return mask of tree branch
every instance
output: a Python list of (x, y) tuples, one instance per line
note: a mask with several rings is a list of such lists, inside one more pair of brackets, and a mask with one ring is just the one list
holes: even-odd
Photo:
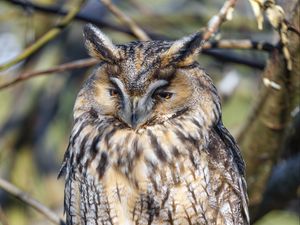
[(41, 203), (31, 197), (26, 193), (22, 191), (12, 184), (7, 181), (0, 178), (0, 188), (12, 195), (23, 202), (29, 205), (45, 216), (47, 219), (55, 224), (60, 225), (66, 225), (64, 221), (52, 211)]
[(277, 48), (277, 47), (271, 44), (266, 42), (262, 42), (254, 41), (247, 39), (242, 40), (224, 39), (220, 39), (222, 40), (206, 42), (202, 47), (203, 47), (203, 49), (215, 48), (224, 49), (235, 49), (254, 50), (260, 50), (268, 52), (272, 52), (273, 50)]
[(259, 60), (251, 60), (253, 59), (240, 55), (242, 54), (232, 53), (234, 52), (229, 53), (227, 52), (225, 53), (216, 49), (204, 49), (203, 48), (202, 53), (206, 53), (204, 54), (207, 55), (214, 57), (217, 60), (223, 62), (228, 62), (235, 63), (243, 65), (262, 70), (265, 68), (265, 61)]
[(77, 0), (79, 1), (78, 5), (68, 12), (68, 13), (62, 20), (58, 22), (58, 24), (47, 32), (30, 46), (28, 47), (20, 54), (15, 58), (4, 64), (0, 65), (0, 71), (2, 71), (16, 64), (25, 59), (34, 53), (46, 44), (57, 36), (72, 20), (80, 10), (82, 5), (85, 1), (86, 0)]
[(204, 43), (210, 39), (217, 31), (221, 25), (223, 23), (227, 20), (231, 18), (231, 14), (233, 11), (237, 0), (227, 0), (222, 7), (217, 15), (213, 16), (209, 21), (207, 26), (202, 36), (202, 43)]
[(149, 40), (150, 39), (148, 35), (133, 21), (131, 17), (130, 17), (124, 13), (115, 5), (110, 1), (112, 0), (100, 0), (104, 6), (105, 5), (121, 22), (122, 23), (130, 28), (135, 35), (139, 39), (143, 41)]
[(62, 72), (68, 70), (83, 68), (95, 65), (98, 61), (98, 60), (91, 58), (87, 59), (78, 60), (71, 62), (52, 67), (48, 69), (36, 71), (27, 72), (23, 73), (12, 80), (2, 84), (0, 84), (0, 90), (11, 86), (20, 82), (37, 76), (49, 74), (58, 72)]

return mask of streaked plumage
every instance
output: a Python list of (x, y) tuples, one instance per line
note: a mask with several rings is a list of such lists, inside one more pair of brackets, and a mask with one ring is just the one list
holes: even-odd
[(220, 102), (217, 92), (209, 77), (194, 59), (199, 46), (200, 34), (198, 33), (174, 42), (161, 41), (133, 42), (123, 45), (115, 45), (95, 27), (88, 25), (84, 30), (86, 45), (91, 55), (102, 60), (98, 67), (86, 82), (78, 95), (74, 109), (74, 125), (65, 156), (61, 172), (65, 174), (65, 208), (68, 225), (87, 224), (111, 224), (115, 225), (148, 224), (158, 225), (163, 224), (179, 225), (190, 224), (248, 224), (248, 215), (246, 186), (244, 178), (244, 165), (239, 149), (231, 135), (222, 124)]

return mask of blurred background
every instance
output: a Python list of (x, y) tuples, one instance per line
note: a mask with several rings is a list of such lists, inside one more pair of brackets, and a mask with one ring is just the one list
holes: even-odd
[[(263, 30), (259, 30), (249, 0), (239, 0), (231, 20), (223, 25), (212, 41), (225, 39), (236, 40), (245, 39), (261, 43), (265, 48), (258, 50), (254, 48), (245, 49), (216, 47), (205, 49), (198, 60), (202, 67), (211, 75), (222, 97), (223, 111), (223, 120), (226, 126), (237, 139), (242, 150), (247, 166), (247, 180), (249, 188), (250, 207), (252, 222), (257, 225), (299, 225), (300, 207), (300, 116), (299, 110), (300, 100), (300, 59), (299, 36), (291, 28), (288, 32), (290, 53), (293, 63), (293, 71), (288, 71), (281, 51), (278, 33), (265, 21)], [(91, 71), (91, 67), (56, 72), (26, 80), (7, 87), (2, 85), (16, 79), (26, 72), (44, 70), (60, 64), (89, 57), (83, 46), (82, 27), (89, 21), (97, 25), (116, 43), (123, 43), (137, 39), (127, 27), (122, 24), (99, 0), (88, 0), (82, 5), (79, 14), (54, 38), (33, 54), (10, 68), (0, 70), (0, 177), (12, 183), (51, 209), (59, 215), (63, 216), (63, 196), (64, 180), (57, 177), (72, 125), (72, 109), (77, 94), (83, 82)], [(224, 3), (223, 0), (117, 0), (112, 2), (145, 30), (152, 39), (176, 39), (203, 29), (211, 17), (217, 13)], [(63, 0), (0, 0), (0, 66), (17, 56), (28, 46), (32, 45), (40, 37), (58, 24), (66, 13), (80, 3), (76, 0), (69, 1)], [(52, 224), (44, 216), (0, 189), (0, 225)], [(283, 0), (276, 2), (285, 10), (287, 22), (299, 32), (299, 0)]]

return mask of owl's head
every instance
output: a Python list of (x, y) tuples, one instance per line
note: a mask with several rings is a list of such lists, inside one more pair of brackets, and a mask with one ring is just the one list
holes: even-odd
[(219, 101), (214, 87), (210, 79), (199, 66), (195, 59), (199, 49), (202, 35), (198, 33), (188, 36), (176, 41), (137, 41), (122, 45), (116, 45), (104, 34), (99, 29), (92, 25), (87, 25), (84, 29), (85, 44), (91, 56), (102, 61), (93, 74), (87, 81), (78, 96), (75, 106), (75, 117), (84, 111), (91, 111), (94, 116), (99, 117), (107, 117), (116, 119), (125, 125), (126, 129), (137, 129), (174, 119), (185, 114), (201, 111), (205, 120), (215, 120), (219, 111)]

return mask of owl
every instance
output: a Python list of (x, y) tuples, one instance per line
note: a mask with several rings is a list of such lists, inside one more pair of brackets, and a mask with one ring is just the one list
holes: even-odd
[(84, 27), (85, 44), (91, 56), (100, 60), (98, 66), (84, 84), (77, 97), (74, 108), (74, 123), (60, 174), (65, 176), (64, 204), (67, 225), (79, 225), (83, 224), (94, 225), (168, 225), (226, 225), (249, 224), (244, 164), (240, 151), (234, 139), (222, 124), (220, 100), (217, 91), (210, 78), (195, 60), (201, 43), (201, 33), (197, 33), (175, 41), (136, 41), (125, 44), (116, 45), (96, 27), (89, 24)]

